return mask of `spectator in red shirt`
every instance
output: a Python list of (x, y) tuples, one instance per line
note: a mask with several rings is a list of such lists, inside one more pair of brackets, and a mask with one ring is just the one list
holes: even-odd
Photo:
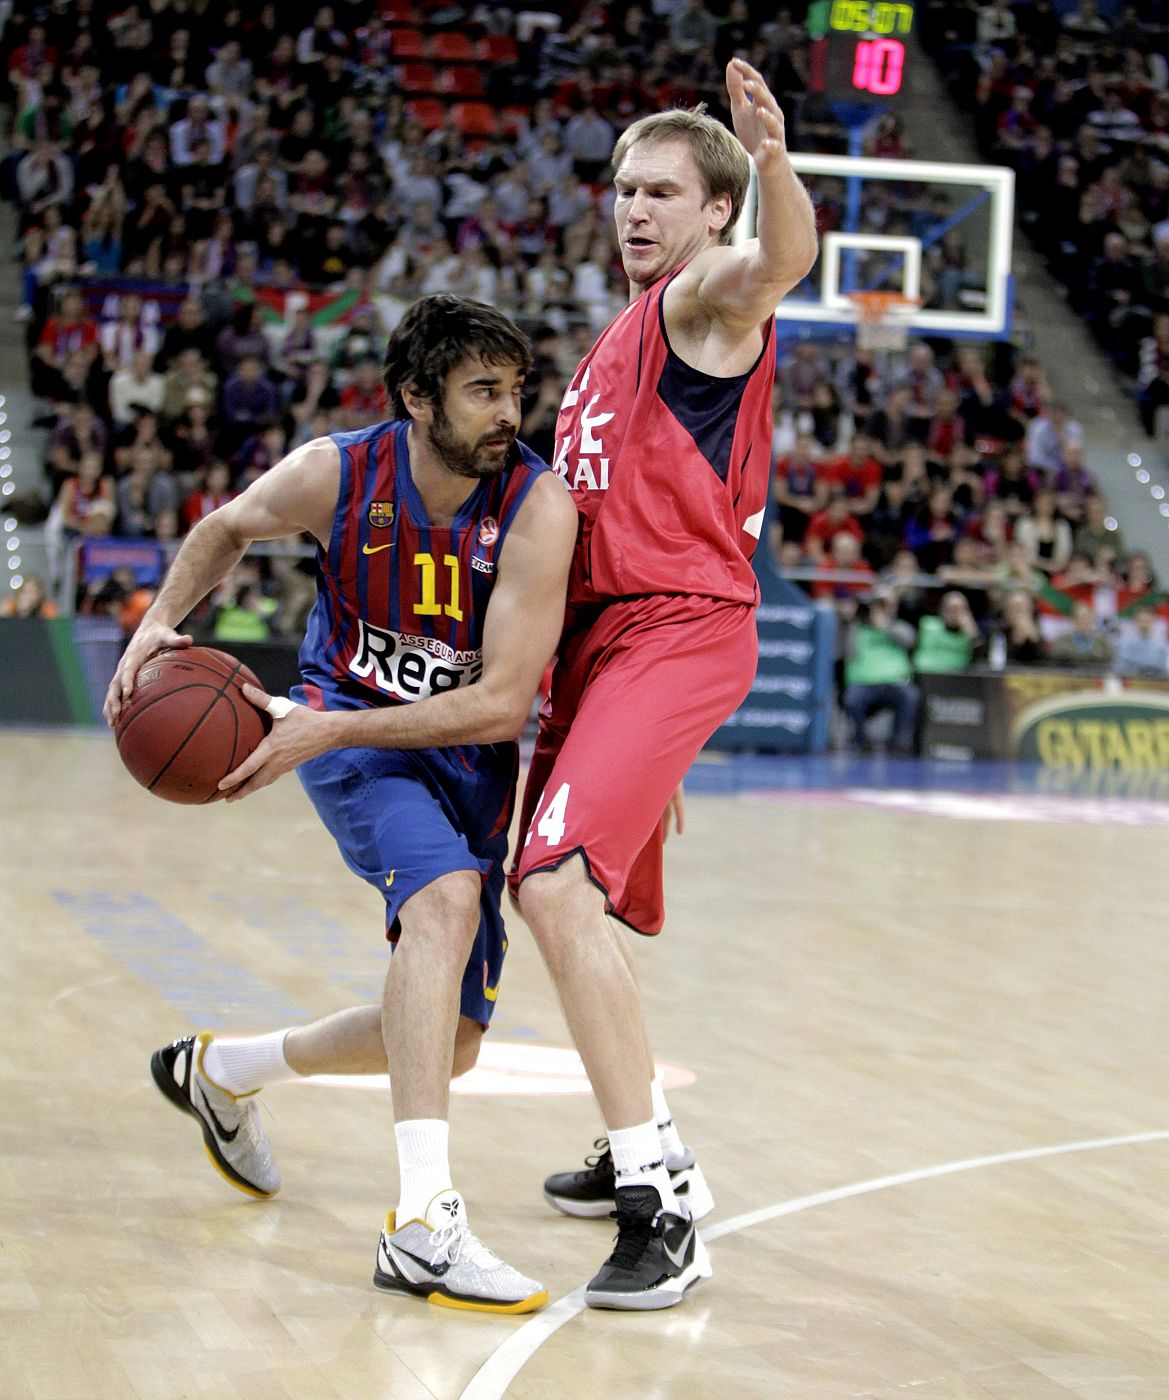
[(842, 491), (836, 491), (830, 498), (826, 507), (811, 518), (804, 539), (805, 550), (815, 563), (822, 563), (825, 559), (828, 548), (835, 537), (841, 533), (852, 535), (860, 546), (865, 535), (855, 516), (851, 513), (849, 500)]
[(935, 403), (935, 412), (926, 425), (925, 440), (927, 455), (930, 460), (940, 463), (948, 462), (954, 448), (965, 441), (966, 427), (964, 420), (958, 411), (958, 394), (947, 386), (938, 392)]
[(823, 464), (821, 472), (830, 487), (843, 492), (848, 502), (848, 509), (856, 516), (863, 517), (869, 515), (877, 504), (882, 482), (882, 466), (873, 454), (872, 440), (864, 433), (856, 432), (847, 455), (832, 459)]
[(204, 486), (191, 492), (183, 503), (181, 511), (181, 525), (184, 534), (197, 523), (218, 508), (233, 499), (237, 494), (231, 487), (230, 469), (223, 461), (213, 461), (207, 471)]
[(80, 292), (73, 290), (64, 292), (56, 315), (49, 317), (39, 338), (36, 352), (42, 361), (56, 370), (61, 368), (67, 355), (74, 350), (85, 350), (96, 346), (98, 341), (98, 326), (94, 319), (86, 314), (83, 297)]
[(360, 361), (355, 368), (352, 379), (340, 392), (341, 408), (345, 431), (353, 431), (371, 426), (385, 418), (388, 412), (384, 386), (381, 380), (379, 363), (370, 357)]
[(833, 535), (829, 556), (822, 561), (821, 568), (861, 574), (865, 577), (852, 581), (825, 579), (813, 581), (812, 596), (816, 598), (843, 598), (872, 592), (875, 580), (871, 566), (860, 556), (861, 542), (846, 528)]
[(810, 521), (823, 507), (827, 499), (829, 488), (817, 469), (813, 454), (815, 440), (810, 433), (798, 433), (791, 453), (777, 459), (774, 466), (772, 497), (776, 504), (781, 539), (802, 542)]

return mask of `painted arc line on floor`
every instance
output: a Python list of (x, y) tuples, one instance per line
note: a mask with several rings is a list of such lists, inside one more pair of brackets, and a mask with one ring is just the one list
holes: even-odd
[[(857, 1196), (983, 1168), (1096, 1150), (1169, 1141), (1169, 1129), (1107, 1138), (1092, 1139), (966, 1159), (872, 1179), (794, 1199), (740, 1215), (700, 1231), (706, 1243), (784, 1216)], [(514, 1378), (545, 1341), (585, 1308), (584, 1285), (560, 1299), (522, 1325), (483, 1364), (460, 1395), (458, 1400), (502, 1400)]]
[[(451, 1083), (451, 1093), (478, 1096), (589, 1095), (592, 1091), (584, 1066), (575, 1050), (569, 1048), (488, 1040), (482, 1045), (477, 1066)], [(339, 1087), (364, 1091), (389, 1092), (390, 1084), (387, 1075), (319, 1075), (287, 1082), (321, 1088)], [(667, 1062), (655, 1062), (655, 1070), (667, 1092), (693, 1084), (698, 1077), (692, 1069)]]

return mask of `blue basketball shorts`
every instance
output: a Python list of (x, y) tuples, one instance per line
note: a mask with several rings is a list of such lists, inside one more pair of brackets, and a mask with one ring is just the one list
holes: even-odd
[(508, 837), (518, 769), (518, 748), (514, 743), (412, 751), (371, 748), (334, 749), (302, 765), (297, 771), (303, 787), (351, 870), (380, 892), (385, 901), (387, 938), (394, 943), (400, 931), (398, 912), (411, 896), (446, 873), (475, 870), (482, 879), (479, 926), (462, 981), (460, 1012), (486, 1027), (492, 1017), (507, 941), (501, 911)]

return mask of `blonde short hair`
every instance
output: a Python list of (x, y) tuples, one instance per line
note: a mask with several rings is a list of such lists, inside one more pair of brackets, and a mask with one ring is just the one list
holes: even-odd
[(634, 144), (640, 142), (657, 143), (680, 137), (687, 142), (700, 172), (707, 201), (727, 194), (731, 200), (731, 214), (720, 236), (720, 243), (728, 243), (743, 208), (750, 181), (750, 162), (745, 150), (735, 135), (720, 122), (706, 113), (705, 103), (690, 109), (675, 109), (650, 115), (635, 121), (623, 132), (614, 149), (612, 163), (614, 170), (618, 169)]

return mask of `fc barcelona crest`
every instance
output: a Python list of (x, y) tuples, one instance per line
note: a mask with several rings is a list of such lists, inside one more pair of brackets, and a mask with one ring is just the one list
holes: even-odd
[(369, 507), (368, 519), (371, 526), (375, 528), (385, 528), (392, 525), (394, 517), (394, 503), (390, 501), (372, 501)]

